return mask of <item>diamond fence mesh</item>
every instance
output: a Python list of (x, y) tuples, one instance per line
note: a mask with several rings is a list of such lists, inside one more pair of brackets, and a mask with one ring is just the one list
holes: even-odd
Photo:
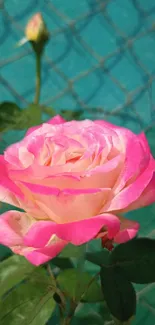
[(0, 61), (1, 73), (0, 79), (1, 85), (1, 100), (8, 99), (14, 100), (24, 106), (33, 99), (35, 74), (34, 67), (34, 60), (31, 49), (27, 45), (17, 50), (16, 43), (23, 37), (26, 21), (37, 11), (41, 10), (50, 32), (50, 40), (44, 58), (42, 80), (43, 80), (41, 104), (55, 107), (58, 113), (63, 109), (72, 110), (82, 110), (83, 117), (102, 118), (131, 128), (135, 131), (147, 130), (155, 124), (155, 98), (154, 94), (155, 80), (155, 6), (152, 1), (138, 0), (85, 0), (80, 3), (74, 0), (71, 5), (66, 1), (59, 0), (53, 1), (48, 0), (36, 1), (22, 1), (18, 0), (6, 1), (1, 1), (1, 31), (0, 35), (1, 51), (1, 57)]

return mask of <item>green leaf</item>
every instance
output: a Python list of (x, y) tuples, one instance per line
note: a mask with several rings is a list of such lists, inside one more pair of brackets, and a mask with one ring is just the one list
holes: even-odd
[(83, 111), (81, 110), (74, 111), (66, 110), (62, 110), (61, 113), (61, 115), (64, 119), (69, 120), (75, 119), (76, 120), (80, 120), (83, 113)]
[(28, 107), (21, 111), (21, 115), (16, 120), (16, 128), (20, 130), (21, 129), (26, 129), (32, 127), (36, 125), (39, 125), (42, 121), (41, 117), (42, 115), (41, 107), (38, 105), (32, 104), (28, 106)]
[(61, 257), (65, 258), (63, 257), (67, 258), (65, 257), (70, 258), (78, 258), (82, 256), (83, 254), (83, 245), (77, 246), (76, 246), (72, 244), (68, 244), (59, 255), (60, 259)]
[(61, 304), (61, 299), (59, 295), (55, 292), (53, 296), (53, 298), (57, 304)]
[(0, 297), (14, 286), (26, 278), (29, 274), (35, 270), (35, 267), (31, 264), (23, 257), (16, 255), (14, 255), (12, 256), (0, 263)]
[[(76, 267), (79, 274), (80, 274), (80, 273), (84, 271), (85, 265), (85, 258), (87, 245), (86, 243), (82, 245), (81, 246), (81, 256), (79, 256), (76, 260)], [(79, 276), (79, 280), (77, 281), (80, 281), (80, 275)]]
[(75, 321), (75, 325), (87, 325), (85, 324), (90, 325), (103, 325), (103, 321), (100, 315), (95, 312), (92, 312), (82, 317), (76, 317), (74, 323)]
[(30, 325), (28, 324), (35, 325), (44, 325), (50, 317), (55, 307), (55, 302), (53, 298), (53, 292), (49, 290), (49, 279), (46, 274), (46, 271), (38, 269), (33, 276), (24, 283), (23, 283), (9, 293), (4, 300), (1, 300), (0, 305), (0, 324), (3, 325)]
[[(5, 259), (11, 256), (12, 256), (12, 252), (8, 247), (1, 245), (0, 246), (0, 262)], [(2, 214), (2, 210), (1, 208), (1, 212)]]
[(49, 262), (51, 263), (49, 264), (54, 265), (60, 268), (60, 269), (64, 269), (73, 268), (74, 266), (70, 259), (69, 258), (65, 258), (61, 257), (62, 258), (56, 257)]
[(112, 315), (121, 321), (128, 321), (136, 312), (136, 294), (134, 289), (131, 283), (126, 277), (126, 275), (124, 271), (119, 266), (116, 266), (112, 267), (102, 267), (100, 277), (101, 275), (101, 284), (105, 300), (110, 311)]
[(42, 111), (41, 106), (33, 104), (30, 104), (28, 107), (21, 110), (16, 104), (8, 102), (5, 102), (0, 104), (0, 131), (17, 130), (27, 129), (28, 128), (37, 125), (39, 125), (42, 121), (41, 116), (42, 118)]
[(91, 253), (91, 252), (86, 253), (86, 259), (90, 262), (100, 266), (104, 265), (102, 264), (107, 265), (109, 262), (110, 252), (108, 250), (104, 249), (101, 251), (95, 252)]
[(102, 318), (103, 323), (101, 324), (112, 325), (111, 323), (113, 320), (113, 318), (111, 314), (110, 315), (109, 307), (108, 309), (105, 299), (104, 302), (100, 303), (98, 311)]
[(21, 112), (20, 108), (14, 103), (10, 102), (2, 102), (4, 103), (0, 103), (0, 132), (3, 131), (14, 128), (16, 124), (16, 118), (20, 116)]
[(55, 110), (51, 107), (47, 107), (43, 105), (41, 107), (44, 113), (50, 116), (50, 117), (54, 117), (56, 114)]
[(31, 104), (25, 109), (24, 108), (23, 114), (24, 112), (25, 122), (26, 126), (29, 127), (37, 125), (41, 123), (42, 121), (41, 117), (42, 113), (41, 108), (39, 105)]
[(155, 282), (155, 240), (147, 238), (139, 238), (135, 239), (119, 245), (112, 251), (110, 259), (112, 264), (116, 264), (123, 268), (125, 272), (128, 279), (132, 282), (142, 284), (148, 283)]
[[(86, 321), (85, 323), (85, 325), (89, 324), (89, 322), (91, 323), (91, 316), (93, 322), (95, 319), (96, 323), (95, 324), (101, 323), (103, 325), (113, 325), (109, 322), (112, 321), (112, 317), (108, 308), (104, 300), (103, 302), (97, 303), (80, 303), (76, 309), (75, 314), (75, 316), (73, 320), (73, 324), (79, 324), (79, 323), (81, 319), (81, 323), (84, 324), (84, 320)], [(77, 321), (74, 322), (75, 318)], [(88, 316), (88, 319), (86, 317)], [(83, 323), (82, 321), (83, 319)]]
[(58, 275), (57, 280), (58, 283), (60, 287), (73, 301), (77, 302), (81, 300), (85, 302), (94, 302), (103, 301), (103, 295), (101, 291), (100, 287), (95, 278), (91, 278), (93, 277), (88, 273), (84, 272), (80, 272), (79, 270), (73, 269), (67, 269), (69, 270), (65, 270)]
[(8, 113), (9, 115), (13, 114), (13, 115), (21, 110), (20, 109), (16, 104), (17, 103), (7, 102), (2, 102), (4, 103), (0, 103), (0, 115), (3, 119), (4, 118), (8, 117)]

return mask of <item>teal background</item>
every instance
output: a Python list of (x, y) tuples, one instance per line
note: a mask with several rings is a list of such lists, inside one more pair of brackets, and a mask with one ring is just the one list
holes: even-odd
[[(0, 66), (1, 70), (0, 81), (0, 101), (14, 101), (22, 108), (27, 106), (34, 98), (35, 72), (34, 58), (30, 46), (26, 45), (20, 48), (15, 47), (17, 43), (24, 35), (24, 28), (28, 20), (34, 13), (41, 11), (51, 34), (50, 40), (46, 48), (43, 65), (41, 103), (55, 108), (57, 113), (61, 113), (61, 109), (82, 111), (83, 118), (106, 119), (116, 124), (125, 126), (137, 133), (145, 131), (152, 149), (155, 155), (155, 5), (154, 0), (112, 0), (108, 1), (100, 0), (48, 0), (0, 0)], [(132, 325), (155, 325), (155, 284), (143, 286), (137, 286), (138, 293), (137, 295), (138, 303), (137, 316)], [(130, 217), (139, 221), (141, 225), (141, 235), (155, 237), (155, 205), (144, 209), (130, 213)], [(18, 140), (23, 136), (24, 132), (11, 131), (2, 136), (0, 147), (1, 153), (7, 145)], [(10, 251), (1, 247), (0, 260)], [(93, 308), (88, 304), (88, 311)], [(88, 263), (88, 268), (93, 270)]]

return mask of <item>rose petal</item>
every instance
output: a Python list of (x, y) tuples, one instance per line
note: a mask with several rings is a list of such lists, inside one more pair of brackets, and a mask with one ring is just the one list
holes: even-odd
[(59, 188), (55, 188), (47, 186), (36, 184), (29, 183), (25, 182), (22, 182), (20, 183), (24, 185), (33, 193), (45, 195), (52, 195), (57, 196), (62, 194), (67, 195), (77, 195), (86, 194), (97, 193), (102, 191), (102, 189), (98, 188), (91, 188), (85, 189), (87, 188), (75, 189), (67, 189), (59, 190)]
[(24, 238), (24, 243), (26, 246), (30, 246), (38, 248), (44, 247), (48, 242), (53, 235), (55, 235), (59, 238), (67, 242), (70, 242), (75, 245), (80, 245), (85, 243), (89, 241), (94, 238), (103, 227), (107, 227), (108, 235), (109, 239), (114, 238), (119, 230), (120, 228), (120, 223), (119, 219), (115, 216), (111, 214), (104, 214), (91, 218), (76, 222), (72, 222), (65, 224), (57, 224), (52, 222), (46, 221), (39, 221), (33, 225)]
[(56, 115), (56, 116), (46, 122), (46, 123), (55, 125), (56, 124), (62, 124), (66, 123), (66, 120), (59, 115)]
[(60, 240), (55, 243), (51, 244), (50, 246), (39, 249), (33, 250), (23, 250), (23, 254), (27, 259), (29, 262), (37, 266), (38, 266), (46, 262), (47, 262), (58, 255), (66, 245), (66, 242)]
[[(7, 168), (7, 164), (4, 159), (4, 158), (1, 154), (0, 157), (0, 201), (9, 203), (9, 198), (12, 203), (13, 195), (18, 198), (23, 199), (24, 197), (24, 196), (22, 192), (18, 186), (10, 179)], [(6, 192), (7, 190), (7, 194), (10, 195), (10, 198), (6, 197), (5, 198)]]
[[(125, 146), (125, 159), (123, 167), (122, 165), (122, 170), (120, 174), (114, 187), (114, 192), (116, 196), (124, 187), (135, 181), (136, 177), (138, 177), (143, 170), (148, 167), (150, 157), (150, 153), (148, 152), (147, 148), (143, 146), (137, 135), (131, 133), (126, 131), (126, 135), (124, 138), (126, 143), (124, 144)], [(121, 130), (120, 135), (121, 138), (123, 135)]]
[[(21, 186), (22, 190), (26, 197), (36, 202), (39, 208), (44, 210), (43, 206), (46, 206), (45, 211), (49, 210), (49, 218), (58, 223), (67, 223), (71, 221), (77, 221), (81, 219), (89, 218), (95, 216), (101, 209), (101, 208), (108, 198), (112, 190), (107, 188), (103, 189), (98, 188), (96, 189), (91, 188), (73, 189), (64, 189), (60, 191), (58, 188), (46, 187), (32, 184), (28, 184), (24, 182), (23, 185), (25, 186)], [(27, 187), (29, 189), (26, 191)], [(30, 198), (32, 194), (32, 199)]]
[[(58, 124), (62, 124), (66, 122), (60, 115), (56, 115), (56, 116), (46, 122), (47, 124), (51, 124), (55, 125)], [(26, 131), (26, 136), (30, 134), (41, 127), (41, 125), (39, 125), (29, 128), (27, 132)]]
[(130, 219), (126, 219), (123, 217), (119, 217), (120, 221), (121, 221), (121, 225), (120, 230), (114, 238), (114, 242), (117, 243), (123, 243), (128, 241), (134, 238), (136, 235), (139, 229), (139, 224), (137, 222), (129, 220)]
[(155, 202), (155, 171), (153, 175), (153, 176), (149, 184), (148, 185), (142, 193), (140, 197), (134, 202), (130, 204), (127, 208), (128, 209), (124, 209), (120, 212), (127, 212), (133, 210), (135, 210), (139, 208), (144, 207), (151, 204)]
[(94, 123), (99, 125), (105, 128), (114, 129), (114, 130), (117, 129), (126, 129), (120, 126), (117, 126), (107, 121), (103, 120), (95, 120)]
[(127, 208), (132, 203), (138, 200), (142, 194), (144, 190), (149, 184), (153, 176), (154, 172), (154, 159), (152, 158), (150, 158), (150, 162), (148, 166), (137, 178), (133, 183), (126, 187), (119, 193), (104, 207), (105, 211), (109, 211), (107, 212), (121, 210)]
[(28, 217), (26, 213), (21, 212), (12, 210), (14, 211), (10, 211), (6, 212), (0, 216), (0, 243), (2, 244), (10, 247), (18, 245), (22, 245), (23, 241), (23, 234), (26, 233), (33, 222), (32, 218)]

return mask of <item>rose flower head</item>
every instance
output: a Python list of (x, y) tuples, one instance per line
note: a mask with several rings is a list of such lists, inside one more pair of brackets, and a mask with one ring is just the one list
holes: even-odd
[(123, 127), (119, 127), (102, 120), (96, 121), (87, 120), (67, 122), (59, 116), (55, 116), (52, 120), (35, 127), (30, 128), (22, 140), (8, 147), (0, 158), (0, 170), (1, 174), (0, 189), (0, 201), (5, 202), (20, 208), (23, 212), (14, 210), (3, 213), (0, 218), (0, 243), (11, 248), (13, 252), (25, 256), (32, 264), (39, 265), (55, 257), (69, 243), (80, 245), (100, 237), (103, 246), (112, 249), (113, 243), (123, 243), (135, 237), (139, 228), (139, 223), (125, 218), (124, 213), (150, 204), (155, 201), (155, 161), (152, 155), (146, 138), (143, 133), (138, 135)]

